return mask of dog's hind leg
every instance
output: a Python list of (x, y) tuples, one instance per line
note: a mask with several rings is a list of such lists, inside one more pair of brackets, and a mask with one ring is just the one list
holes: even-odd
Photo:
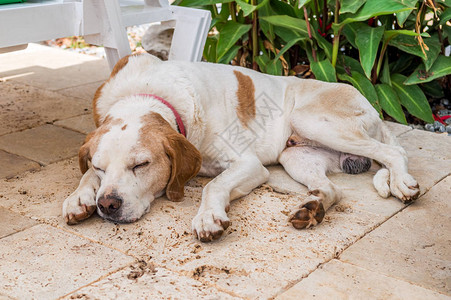
[[(319, 143), (334, 150), (370, 158), (375, 160), (384, 165), (389, 172), (389, 187), (390, 193), (405, 203), (410, 202), (418, 197), (420, 192), (416, 180), (408, 173), (407, 166), (407, 156), (405, 150), (397, 144), (396, 139), (391, 135), (387, 135), (388, 130), (375, 113), (363, 110), (355, 110), (353, 115), (348, 114), (346, 117), (330, 113), (319, 115), (311, 113), (307, 110), (298, 109), (292, 113), (291, 124), (296, 134)], [(387, 185), (384, 186), (383, 180), (388, 180), (385, 170), (376, 177), (378, 185), (375, 187), (381, 195), (386, 194)], [(353, 107), (348, 109), (352, 111)]]
[(326, 173), (340, 171), (339, 160), (340, 153), (322, 148), (307, 146), (294, 147), (286, 148), (279, 157), (279, 161), (290, 176), (297, 181), (307, 186), (309, 190), (308, 196), (296, 210), (294, 210), (290, 216), (290, 221), (295, 228), (299, 229), (311, 227), (319, 223), (323, 220), (325, 213), (332, 205), (340, 200), (342, 196), (341, 191), (327, 178)]

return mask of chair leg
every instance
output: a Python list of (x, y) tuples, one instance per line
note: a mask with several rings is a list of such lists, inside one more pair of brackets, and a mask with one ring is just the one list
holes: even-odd
[(200, 61), (201, 59), (211, 20), (211, 15), (209, 11), (179, 7), (171, 7), (175, 16), (176, 23), (169, 56), (169, 60)]
[(131, 51), (125, 27), (123, 26), (120, 7), (118, 0), (104, 0), (106, 14), (109, 21), (109, 25), (111, 29), (111, 34), (116, 46), (113, 48), (109, 47), (105, 47), (105, 51), (110, 69), (112, 70), (114, 66), (119, 59), (127, 55), (131, 54)]

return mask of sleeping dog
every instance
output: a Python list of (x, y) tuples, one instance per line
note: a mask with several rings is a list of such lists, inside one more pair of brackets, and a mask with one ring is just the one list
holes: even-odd
[(277, 77), (259, 73), (249, 69), (219, 64), (170, 61), (164, 62), (148, 54), (123, 57), (114, 68), (109, 79), (99, 87), (93, 100), (93, 112), (97, 129), (88, 135), (79, 152), (79, 163), (83, 176), (79, 186), (63, 203), (63, 216), (68, 224), (74, 224), (89, 217), (96, 210), (101, 217), (116, 222), (134, 222), (147, 212), (153, 200), (165, 194), (170, 201), (181, 201), (184, 195), (184, 184), (197, 174), (215, 177), (204, 187), (200, 208), (192, 223), (192, 231), (202, 242), (219, 238), (229, 224), (227, 213), (230, 201), (245, 195), (268, 180), (269, 173), (265, 165), (280, 163), (292, 178), (308, 187), (309, 194), (289, 218), (295, 228), (307, 228), (321, 222), (328, 208), (341, 198), (340, 190), (325, 176), (329, 172), (359, 173), (368, 170), (372, 159), (383, 165), (373, 178), (374, 187), (381, 197), (394, 196), (404, 202), (410, 202), (419, 196), (418, 182), (408, 173), (406, 153), (380, 119), (378, 113), (360, 93), (350, 85), (301, 79), (294, 77)]

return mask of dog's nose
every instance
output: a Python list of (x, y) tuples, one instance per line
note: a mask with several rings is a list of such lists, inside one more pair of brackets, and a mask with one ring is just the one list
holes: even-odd
[(97, 206), (103, 214), (108, 215), (114, 214), (121, 206), (123, 202), (121, 198), (114, 196), (110, 195), (106, 195), (99, 198)]

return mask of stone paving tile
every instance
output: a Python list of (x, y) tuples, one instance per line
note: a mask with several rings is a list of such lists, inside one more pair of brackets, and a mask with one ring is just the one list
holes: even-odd
[(73, 97), (68, 97), (57, 93), (36, 88), (26, 85), (18, 83), (0, 82), (0, 92), (2, 96), (0, 99), (0, 135), (35, 127), (47, 123), (52, 122), (87, 113), (91, 111), (91, 101)]
[(409, 126), (393, 122), (388, 121), (384, 121), (385, 124), (395, 136), (400, 136), (400, 135), (409, 131), (414, 130)]
[(22, 174), (9, 180), (4, 180), (0, 182), (0, 194), (1, 206), (5, 207), (11, 210), (40, 221), (50, 223), (57, 223), (56, 220), (61, 219), (62, 204), (65, 198), (75, 190), (78, 185), (81, 175), (78, 165), (78, 159), (74, 158), (72, 159), (58, 162), (41, 168), (40, 172)]
[(2, 293), (12, 297), (23, 299), (54, 299), (65, 295), (111, 272), (131, 264), (135, 259), (120, 252), (92, 242), (47, 225), (41, 224), (10, 236), (0, 239), (0, 272), (2, 280)]
[(102, 81), (98, 81), (73, 87), (57, 90), (58, 93), (67, 96), (72, 97), (76, 97), (86, 99), (91, 101), (93, 98), (97, 89), (103, 84), (104, 80), (100, 80)]
[(410, 206), (386, 222), (353, 245), (341, 254), (341, 260), (377, 272), (404, 280), (451, 296), (451, 219), (450, 215), (451, 205), (449, 195), (451, 195), (451, 175), (436, 185), (413, 205)]
[[(4, 237), (23, 230), (32, 226), (39, 224), (36, 221), (4, 208), (0, 206), (0, 239)], [(0, 197), (0, 205), (2, 199)]]
[(0, 55), (0, 77), (9, 81), (24, 83), (32, 86), (50, 90), (58, 90), (82, 85), (107, 79), (110, 73), (106, 60), (92, 56), (79, 54), (54, 48), (33, 44), (28, 50), (8, 53)]
[(63, 298), (64, 299), (120, 299), (125, 297), (136, 299), (242, 299), (219, 291), (213, 287), (203, 284), (196, 280), (183, 276), (177, 274), (166, 269), (155, 267), (150, 264), (141, 261), (107, 277)]
[[(344, 211), (361, 210), (388, 218), (405, 206), (398, 200), (392, 197), (385, 199), (379, 196), (373, 186), (372, 179), (375, 173), (373, 172), (368, 172), (356, 175), (344, 174), (333, 174), (328, 177), (340, 188), (343, 193), (343, 199), (331, 208), (337, 210)], [(270, 172), (270, 180), (266, 183), (276, 191), (283, 193), (299, 194), (305, 197), (307, 193), (307, 188), (294, 180), (284, 171), (282, 166), (272, 166), (268, 168)]]
[(0, 149), (31, 159), (44, 165), (64, 159), (72, 157), (76, 155), (85, 138), (84, 134), (79, 133), (56, 126), (47, 124), (41, 126), (23, 131), (0, 136)]
[(0, 161), (2, 166), (0, 170), (0, 178), (10, 178), (18, 174), (22, 173), (26, 171), (32, 171), (39, 170), (40, 166), (39, 164), (26, 158), (22, 157), (0, 150)]
[(451, 150), (451, 137), (434, 133), (418, 130), (413, 130), (401, 135), (398, 139), (401, 144), (408, 153), (409, 161), (409, 171), (419, 182), (422, 193), (428, 190), (441, 179), (451, 174)]
[[(314, 270), (317, 265), (331, 258), (358, 239), (379, 222), (382, 218), (361, 211), (343, 212), (331, 211), (321, 225), (316, 228), (302, 231), (295, 230), (287, 221), (286, 212), (299, 201), (294, 197), (284, 197), (272, 194), (265, 190), (260, 189), (245, 197), (232, 203), (229, 215), (233, 223), (221, 240), (208, 244), (203, 244), (197, 241), (190, 232), (191, 221), (197, 210), (201, 193), (200, 187), (186, 187), (187, 198), (182, 203), (173, 203), (161, 198), (156, 201), (148, 214), (136, 224), (118, 225), (96, 219), (74, 226), (67, 226), (59, 219), (60, 226), (65, 229), (125, 251), (129, 254), (145, 259), (150, 255), (156, 264), (243, 297), (258, 298), (268, 298), (278, 293), (280, 289)], [(278, 284), (273, 284), (276, 277)]]
[(277, 300), (306, 299), (401, 299), (450, 299), (446, 296), (392, 277), (387, 276), (345, 263), (336, 260), (332, 260), (319, 268), (300, 282), (276, 298)]
[(91, 114), (85, 114), (87, 115), (83, 115), (70, 118), (55, 122), (54, 125), (56, 125), (62, 127), (79, 132), (84, 134), (88, 134), (96, 128)]

